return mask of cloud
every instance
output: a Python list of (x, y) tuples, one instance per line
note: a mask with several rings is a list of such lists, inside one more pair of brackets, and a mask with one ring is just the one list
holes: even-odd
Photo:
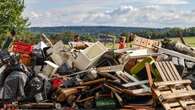
[(178, 5), (189, 4), (189, 1), (187, 0), (151, 0), (151, 2), (155, 4), (168, 5)]
[[(31, 26), (47, 26), (80, 25), (101, 25), (118, 26), (122, 26), (155, 27), (166, 27), (181, 26), (179, 27), (188, 26), (194, 26), (195, 24), (195, 11), (193, 10), (180, 10), (169, 8), (169, 5), (176, 5), (187, 4), (190, 2), (187, 0), (150, 0), (150, 3), (146, 2), (149, 5), (140, 6), (136, 6), (129, 4), (124, 4), (113, 6), (113, 3), (109, 8), (109, 3), (111, 0), (106, 1), (105, 4), (99, 4), (103, 1), (99, 0), (99, 1), (95, 0), (91, 1), (92, 0), (87, 0), (85, 1), (80, 1), (75, 3), (77, 4), (69, 4), (62, 7), (46, 10), (28, 10), (24, 12), (24, 16), (29, 17), (30, 23), (31, 21)], [(116, 1), (116, 2), (120, 4), (120, 3)]]
[(24, 2), (26, 5), (30, 4), (28, 5), (37, 4), (41, 1), (39, 0), (24, 0)]
[(195, 12), (193, 11), (190, 12), (186, 11), (183, 12), (170, 10), (166, 10), (157, 5), (153, 5), (151, 6), (147, 6), (139, 8), (131, 6), (122, 6), (116, 9), (100, 13), (96, 13), (90, 14), (85, 18), (83, 18), (83, 22), (80, 22), (86, 24), (104, 25), (108, 25), (127, 26), (141, 26), (150, 27), (154, 27), (181, 26), (193, 26), (195, 23)]

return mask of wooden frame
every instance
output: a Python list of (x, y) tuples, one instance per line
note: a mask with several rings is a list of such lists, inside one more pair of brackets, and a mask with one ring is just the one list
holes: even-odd
[(152, 95), (157, 97), (154, 99), (158, 99), (163, 106), (166, 110), (193, 110), (193, 109), (195, 105), (194, 96), (195, 96), (195, 92), (193, 89), (192, 91), (191, 85), (190, 87), (191, 81), (189, 80), (183, 80), (172, 62), (167, 61), (163, 61), (161, 62), (155, 62), (154, 64), (156, 67), (162, 79), (162, 81), (160, 82), (154, 82), (154, 84), (152, 80), (151, 69), (151, 65), (147, 64), (146, 65), (147, 73), (150, 85), (154, 94), (155, 95)]

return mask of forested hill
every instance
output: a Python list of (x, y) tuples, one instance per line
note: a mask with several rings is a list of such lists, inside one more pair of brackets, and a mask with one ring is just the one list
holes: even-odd
[(62, 27), (32, 27), (28, 29), (32, 32), (40, 33), (44, 32), (45, 33), (49, 33), (53, 34), (53, 33), (70, 32), (75, 32), (79, 34), (89, 33), (90, 34), (106, 33), (110, 32), (108, 33), (114, 33), (112, 34), (118, 35), (122, 33), (123, 32), (145, 32), (149, 31), (156, 32), (162, 32), (167, 30), (166, 28), (162, 29), (154, 28), (147, 28), (131, 27), (117, 27), (101, 26), (66, 26), (68, 27), (64, 26), (60, 26)]

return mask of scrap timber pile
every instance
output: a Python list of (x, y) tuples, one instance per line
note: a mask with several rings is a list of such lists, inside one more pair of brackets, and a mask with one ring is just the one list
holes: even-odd
[(70, 42), (70, 48), (66, 48), (61, 40), (54, 45), (45, 37), (47, 43), (41, 42), (36, 45), (31, 45), (17, 41), (13, 42), (12, 45), (8, 51), (2, 50), (0, 52), (1, 64), (0, 71), (0, 90), (1, 108), (13, 110), (18, 109), (41, 109), (72, 110), (112, 110), (116, 109), (125, 110), (164, 110), (195, 110), (195, 91), (193, 90), (195, 69), (194, 67), (195, 63), (195, 51), (190, 47), (180, 43), (173, 43), (169, 40), (165, 40), (162, 42), (143, 38), (136, 36), (133, 42), (133, 48), (117, 49), (108, 49), (101, 42), (91, 43), (86, 43), (83, 45), (72, 42)]

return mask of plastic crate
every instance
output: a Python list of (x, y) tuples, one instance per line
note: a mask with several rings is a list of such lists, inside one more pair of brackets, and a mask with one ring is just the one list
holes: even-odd
[(22, 42), (18, 41), (19, 42), (14, 42), (12, 47), (12, 51), (16, 53), (27, 54), (31, 54), (33, 49), (33, 45)]

